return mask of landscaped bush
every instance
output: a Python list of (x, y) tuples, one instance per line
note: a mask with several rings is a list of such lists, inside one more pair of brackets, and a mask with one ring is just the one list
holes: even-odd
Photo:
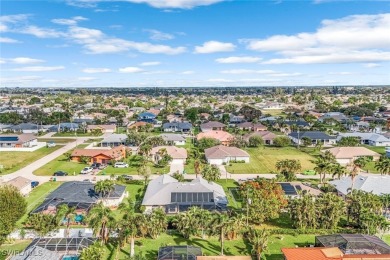
[(232, 163), (245, 163), (245, 160), (231, 160), (233, 161), (229, 161)]

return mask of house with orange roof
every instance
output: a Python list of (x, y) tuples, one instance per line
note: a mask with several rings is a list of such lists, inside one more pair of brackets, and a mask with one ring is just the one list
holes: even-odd
[(326, 149), (321, 151), (323, 154), (327, 151), (334, 155), (337, 162), (342, 165), (346, 165), (352, 162), (358, 158), (361, 157), (372, 157), (374, 162), (375, 161), (379, 160), (380, 156), (380, 154), (364, 147), (333, 147), (335, 148)]
[(210, 138), (217, 139), (222, 145), (229, 146), (230, 143), (233, 138), (233, 135), (225, 131), (219, 130), (209, 130), (211, 131), (203, 132), (199, 133), (196, 137), (197, 141), (201, 140), (203, 138)]
[(126, 150), (125, 146), (121, 145), (122, 146), (118, 146), (111, 148), (113, 149), (76, 149), (72, 152), (71, 156), (71, 160), (76, 162), (80, 162), (82, 156), (85, 156), (90, 158), (90, 163), (98, 163), (107, 164), (111, 162), (113, 160), (117, 161), (121, 160), (126, 157)]

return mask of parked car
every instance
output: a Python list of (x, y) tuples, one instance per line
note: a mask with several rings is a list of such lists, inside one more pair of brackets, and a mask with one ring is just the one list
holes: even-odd
[(91, 173), (93, 170), (93, 168), (91, 167), (86, 167), (82, 170), (81, 171), (80, 173), (83, 174)]
[(31, 188), (34, 188), (38, 186), (39, 184), (39, 182), (37, 181), (32, 181), (31, 184)]
[(124, 180), (129, 181), (129, 180), (133, 180), (133, 176), (127, 175), (122, 175)]
[(101, 165), (101, 163), (93, 163), (91, 166), (91, 168), (95, 169), (99, 169), (99, 168)]
[(54, 142), (48, 142), (47, 145), (48, 149), (50, 147), (55, 147), (56, 145), (56, 143)]
[(69, 174), (63, 171), (57, 171), (52, 175), (55, 176), (66, 176)]
[(126, 163), (122, 162), (116, 162), (114, 165), (115, 168), (127, 168), (130, 166)]

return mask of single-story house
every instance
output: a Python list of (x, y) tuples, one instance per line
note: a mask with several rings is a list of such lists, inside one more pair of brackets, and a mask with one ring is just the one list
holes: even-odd
[(217, 121), (209, 121), (209, 122), (201, 124), (200, 127), (201, 131), (204, 132), (215, 130), (223, 130), (226, 126), (226, 125)]
[(21, 134), (17, 135), (13, 134), (11, 135), (0, 135), (0, 148), (19, 148), (32, 147), (37, 145), (38, 141), (35, 135), (33, 134)]
[(138, 115), (138, 121), (150, 123), (154, 124), (156, 121), (157, 116), (155, 114), (148, 112), (143, 112)]
[(214, 165), (220, 165), (228, 163), (231, 161), (244, 161), (247, 163), (249, 162), (250, 156), (247, 152), (243, 150), (236, 147), (231, 147), (220, 145), (205, 149), (205, 156), (207, 160), (208, 163)]
[(273, 143), (274, 138), (275, 138), (278, 136), (273, 133), (269, 131), (256, 131), (258, 132), (253, 132), (246, 134), (243, 136), (244, 140), (249, 141), (250, 138), (254, 136), (258, 136), (261, 137), (266, 145), (272, 145)]
[(333, 148), (327, 149), (320, 151), (324, 153), (324, 152), (328, 151), (335, 156), (337, 162), (342, 165), (346, 165), (352, 162), (356, 159), (360, 157), (365, 157), (369, 156), (373, 158), (374, 161), (376, 161), (380, 158), (380, 154), (373, 151), (364, 147), (333, 147), (335, 148)]
[(324, 145), (331, 145), (336, 143), (336, 137), (330, 136), (327, 134), (323, 132), (317, 131), (306, 131), (304, 132), (292, 132), (287, 136), (296, 144), (303, 144), (302, 139), (305, 138), (309, 138), (312, 140), (312, 144), (314, 145), (318, 143), (320, 143)]
[(179, 132), (186, 133), (190, 132), (192, 128), (192, 124), (188, 122), (173, 122), (169, 123), (164, 123), (162, 127), (164, 132)]
[(127, 141), (127, 135), (125, 134), (111, 134), (103, 139), (101, 142), (101, 146), (104, 147), (113, 147), (122, 145), (126, 145)]
[(126, 157), (126, 150), (125, 146), (121, 145), (122, 146), (117, 146), (112, 148), (112, 149), (74, 149), (71, 155), (71, 160), (73, 161), (80, 162), (81, 157), (83, 156), (90, 157), (90, 163), (98, 163), (107, 164), (111, 162), (113, 160), (117, 161), (121, 160)]
[(154, 114), (156, 116), (158, 116), (160, 114), (160, 110), (151, 108), (152, 109), (150, 109), (145, 112), (148, 112)]
[(342, 256), (344, 255), (338, 247), (311, 247), (301, 248), (297, 247), (295, 248), (283, 248), (281, 249), (285, 260), (300, 260), (304, 259), (317, 260), (343, 260)]
[(129, 111), (134, 112), (136, 114), (144, 112), (146, 109), (142, 107), (133, 107), (129, 109)]
[(196, 138), (198, 141), (203, 138), (211, 138), (216, 139), (220, 141), (222, 145), (228, 146), (233, 138), (233, 137), (234, 136), (227, 132), (219, 130), (210, 130), (212, 131), (203, 132), (199, 133), (196, 137)]
[(266, 131), (267, 129), (267, 127), (259, 123), (247, 122), (242, 122), (244, 123), (237, 124), (237, 126), (236, 127), (240, 129), (245, 131), (245, 130), (257, 132), (258, 131)]
[(160, 136), (163, 138), (164, 142), (168, 145), (185, 145), (186, 143), (186, 139), (183, 135), (179, 134), (161, 134)]
[(18, 176), (4, 183), (5, 185), (9, 185), (13, 186), (18, 189), (20, 193), (24, 196), (28, 195), (31, 192), (32, 188), (31, 184), (31, 180), (28, 179), (20, 176)]
[(374, 133), (367, 133), (353, 132), (351, 133), (339, 133), (338, 138), (337, 136), (337, 141), (339, 141), (344, 137), (356, 137), (360, 139), (362, 145), (363, 144), (374, 146), (390, 146), (390, 139), (380, 134)]
[(243, 122), (245, 122), (245, 117), (242, 115), (230, 115), (229, 118), (229, 123), (234, 125), (239, 124)]
[(227, 207), (228, 201), (225, 192), (221, 186), (213, 182), (209, 182), (200, 177), (189, 182), (181, 182), (166, 174), (164, 174), (149, 182), (148, 186), (143, 199), (142, 204), (145, 208), (145, 213), (151, 212), (153, 209), (162, 208), (167, 214), (173, 214), (185, 211), (192, 206), (197, 206), (209, 210), (216, 210), (225, 211)]
[(160, 150), (165, 149), (167, 154), (171, 156), (172, 158), (171, 164), (184, 164), (187, 158), (187, 151), (185, 148), (181, 148), (174, 146), (158, 146), (151, 149), (150, 155), (153, 161), (153, 162), (157, 162), (161, 159)]
[(128, 132), (130, 130), (135, 130), (137, 132), (141, 130), (142, 129), (148, 128), (148, 127), (152, 129), (153, 128), (153, 124), (140, 121), (138, 122), (134, 122), (134, 121), (130, 123), (129, 124), (127, 127)]
[(44, 200), (32, 213), (37, 213), (41, 212), (45, 214), (55, 214), (58, 206), (62, 204), (66, 204), (70, 207), (76, 207), (77, 211), (85, 213), (94, 205), (101, 202), (106, 206), (113, 207), (118, 206), (128, 194), (125, 186), (119, 185), (114, 184), (114, 190), (109, 193), (104, 199), (101, 193), (95, 192), (94, 187), (94, 183), (87, 181), (69, 181), (62, 184), (55, 190), (48, 195)]
[(10, 130), (14, 132), (19, 132), (29, 134), (34, 133), (32, 134), (36, 134), (40, 131), (43, 131), (40, 125), (31, 123), (20, 123), (22, 124), (15, 125), (8, 128)]
[(89, 132), (96, 131), (100, 131), (104, 134), (105, 133), (115, 133), (116, 129), (116, 125), (88, 125), (87, 127), (87, 131)]
[(10, 128), (14, 125), (6, 124), (1, 124), (0, 122), (0, 132), (6, 131), (10, 130)]
[[(354, 181), (353, 190), (361, 190), (367, 192), (371, 192), (377, 195), (386, 194), (390, 194), (390, 175), (366, 176), (362, 176), (360, 175), (355, 177)], [(352, 184), (352, 180), (350, 176), (339, 179), (328, 182), (336, 188), (339, 195), (343, 197), (350, 193)]]
[(79, 129), (79, 124), (75, 123), (61, 123), (50, 127), (48, 130), (51, 132), (58, 132), (71, 131), (75, 131)]
[(337, 121), (341, 123), (345, 123), (345, 122), (349, 121), (349, 118), (342, 113), (340, 112), (330, 112), (326, 113), (320, 117), (319, 116), (318, 121), (327, 123), (325, 122), (332, 120)]

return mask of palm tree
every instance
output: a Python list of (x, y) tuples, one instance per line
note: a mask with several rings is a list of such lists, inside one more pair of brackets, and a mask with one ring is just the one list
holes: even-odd
[(219, 239), (221, 248), (221, 255), (224, 255), (224, 241), (229, 223), (229, 218), (227, 214), (225, 213), (216, 213), (210, 223), (211, 231), (214, 234), (219, 235)]
[(203, 178), (210, 182), (214, 181), (214, 182), (220, 179), (221, 175), (221, 173), (218, 167), (214, 165), (208, 165), (208, 164), (204, 166), (202, 170), (202, 174)]
[(382, 175), (385, 175), (390, 174), (390, 158), (389, 158), (385, 156), (381, 156), (379, 160), (375, 163), (375, 169), (379, 171)]
[(96, 204), (90, 211), (87, 217), (87, 222), (89, 225), (93, 230), (94, 235), (100, 238), (102, 243), (102, 244), (107, 242), (109, 237), (109, 233), (112, 228), (113, 228), (115, 223), (115, 219), (113, 213), (109, 208), (104, 206), (102, 202)]
[(323, 157), (319, 157), (315, 163), (317, 165), (314, 167), (314, 171), (320, 175), (320, 183), (324, 183), (325, 179), (327, 173), (331, 172), (333, 165), (333, 164), (324, 158)]
[(202, 165), (199, 159), (196, 159), (194, 162), (194, 168), (196, 176), (197, 179), (198, 175), (199, 174), (200, 174), (202, 170)]
[(104, 258), (104, 250), (96, 241), (95, 243), (88, 247), (83, 249), (80, 255), (80, 260), (103, 260)]
[(137, 170), (139, 175), (143, 177), (144, 179), (144, 185), (146, 186), (152, 173), (151, 174), (151, 170), (149, 166), (145, 165), (141, 165)]
[(166, 214), (161, 208), (154, 210), (153, 211), (148, 217), (149, 224), (148, 227), (148, 234), (152, 237), (150, 238), (156, 239), (162, 232), (166, 230), (167, 226)]
[(76, 211), (76, 207), (67, 207), (67, 210), (65, 214), (65, 217), (67, 221), (66, 228), (66, 236), (67, 238), (70, 234), (70, 227), (71, 219), (77, 214)]
[(347, 171), (348, 172), (346, 167), (342, 166), (341, 165), (337, 163), (337, 164), (332, 165), (331, 172), (332, 170), (332, 177), (333, 179), (336, 175), (339, 180), (341, 177), (342, 176), (347, 175)]
[(128, 197), (125, 201), (120, 204), (118, 208), (120, 212), (124, 213), (122, 220), (119, 225), (120, 227), (121, 233), (124, 234), (124, 238), (126, 238), (130, 237), (130, 257), (134, 257), (134, 243), (135, 237), (138, 232), (137, 220), (137, 215), (138, 215), (135, 211), (134, 203), (130, 197)]
[(248, 239), (252, 247), (252, 252), (256, 254), (256, 259), (259, 260), (261, 259), (263, 252), (267, 249), (268, 245), (269, 236), (270, 236), (269, 232), (265, 229), (257, 229), (254, 227), (250, 229), (249, 230), (248, 235)]
[(115, 185), (113, 181), (106, 179), (107, 180), (102, 180), (97, 182), (94, 187), (95, 192), (99, 194), (103, 197), (103, 200), (107, 198), (110, 194), (111, 192), (115, 190)]

